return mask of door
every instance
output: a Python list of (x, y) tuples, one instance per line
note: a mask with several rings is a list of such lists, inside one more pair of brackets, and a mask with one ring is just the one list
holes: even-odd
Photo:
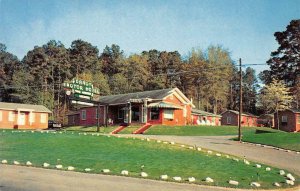
[(18, 125), (25, 125), (25, 117), (26, 117), (25, 113), (20, 113), (18, 116)]

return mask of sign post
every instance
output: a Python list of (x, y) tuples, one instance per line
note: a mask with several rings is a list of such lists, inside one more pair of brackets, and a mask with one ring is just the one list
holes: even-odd
[(100, 103), (99, 101), (95, 101), (95, 97), (99, 97), (100, 93), (99, 89), (94, 87), (92, 83), (82, 80), (78, 79), (74, 79), (70, 82), (65, 82), (63, 83), (63, 87), (64, 87), (68, 96), (71, 96), (71, 103), (75, 104), (93, 106), (97, 106), (97, 132), (101, 131), (100, 130), (100, 119), (99, 121), (100, 115), (99, 116), (100, 110)]

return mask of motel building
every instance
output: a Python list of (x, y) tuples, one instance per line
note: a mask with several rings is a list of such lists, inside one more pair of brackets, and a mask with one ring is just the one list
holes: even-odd
[(98, 106), (88, 106), (82, 107), (76, 111), (73, 111), (68, 114), (68, 125), (73, 126), (75, 125), (82, 126), (100, 125), (105, 125), (124, 124), (128, 125), (133, 124), (147, 124), (154, 125), (152, 124), (171, 125), (186, 125), (192, 123), (191, 110), (194, 106), (190, 100), (177, 88), (165, 89), (148, 91), (124, 94), (104, 96), (100, 97)]
[(48, 117), (51, 112), (51, 111), (44, 106), (42, 105), (34, 105), (26, 104), (12, 103), (0, 102), (0, 128), (11, 129), (47, 129), (48, 127)]

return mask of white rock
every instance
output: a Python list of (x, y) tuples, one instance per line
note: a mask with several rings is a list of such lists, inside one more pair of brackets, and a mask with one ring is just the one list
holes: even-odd
[(286, 176), (289, 180), (294, 181), (295, 181), (294, 175), (293, 177), (292, 174), (288, 173)]
[(148, 177), (148, 174), (145, 172), (141, 172), (140, 176), (141, 174), (141, 177)]
[(195, 148), (193, 147), (187, 147), (192, 150), (193, 149)]
[(15, 165), (19, 165), (20, 163), (17, 161), (13, 161), (14, 166)]
[(85, 168), (85, 172), (90, 172), (92, 170), (89, 168)]
[(261, 165), (259, 164), (254, 165), (258, 168), (261, 168)]
[(122, 170), (121, 173), (121, 175), (128, 175), (130, 173), (126, 170)]
[(254, 187), (260, 187), (261, 185), (259, 183), (255, 182), (251, 182), (251, 184), (250, 185)]
[(189, 177), (188, 180), (190, 182), (195, 182), (197, 180), (193, 177)]
[(87, 135), (87, 133), (83, 133), (83, 135)]
[(271, 169), (272, 168), (268, 167), (267, 166), (266, 171), (271, 171)]
[(199, 151), (203, 150), (199, 147), (196, 149)]
[(205, 179), (205, 181), (211, 183), (215, 181), (211, 178), (209, 177), (208, 177)]
[(239, 159), (235, 158), (231, 159), (237, 162), (239, 162)]
[(109, 173), (111, 171), (108, 169), (102, 169), (102, 172), (105, 173)]
[(174, 142), (170, 142), (170, 144), (174, 145), (176, 143)]
[(149, 143), (150, 139), (149, 138), (146, 139)]
[(32, 166), (32, 163), (29, 161), (27, 161), (26, 164), (28, 166)]
[(160, 179), (164, 180), (168, 179), (168, 175), (162, 175), (161, 174)]
[(159, 140), (157, 140), (157, 143), (161, 143), (161, 141)]
[(277, 187), (278, 187), (282, 186), (277, 182), (274, 182), (273, 185)]
[(238, 181), (230, 180), (229, 179), (229, 184), (237, 186), (239, 183)]
[(248, 160), (244, 159), (244, 163), (247, 165), (250, 165), (250, 162)]
[(6, 160), (2, 160), (1, 163), (3, 164), (7, 164), (9, 162)]
[(76, 169), (72, 166), (68, 166), (67, 169), (68, 171), (72, 171)]
[(173, 180), (177, 181), (181, 181), (183, 179), (180, 177), (173, 177)]
[(300, 152), (296, 152), (296, 154), (300, 154)]
[(212, 151), (208, 150), (207, 152), (208, 154), (212, 154)]
[(285, 171), (284, 170), (280, 170), (279, 173), (281, 175), (285, 175)]
[(47, 168), (48, 167), (51, 165), (47, 163), (43, 163), (43, 167)]
[(294, 186), (292, 185), (294, 185), (294, 181), (290, 180), (286, 180), (286, 184)]
[(169, 143), (165, 141), (165, 142), (162, 143), (164, 144), (169, 144)]
[(228, 155), (224, 155), (227, 157), (225, 158), (230, 158), (230, 156)]
[(56, 167), (55, 165), (56, 169), (62, 169), (64, 167), (61, 165), (56, 165)]
[(221, 157), (219, 156), (223, 156), (219, 153), (217, 153), (216, 156)]
[(185, 145), (181, 145), (181, 147), (185, 147)]

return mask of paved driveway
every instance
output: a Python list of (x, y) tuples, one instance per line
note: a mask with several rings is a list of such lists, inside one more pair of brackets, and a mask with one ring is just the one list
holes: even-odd
[(176, 136), (154, 135), (118, 135), (121, 136), (131, 136), (149, 138), (176, 142), (205, 148), (237, 156), (244, 157), (250, 160), (254, 161), (259, 162), (273, 166), (286, 169), (300, 176), (300, 154), (296, 154), (296, 152), (288, 152), (265, 147), (239, 143), (240, 142), (228, 140), (233, 136)]

